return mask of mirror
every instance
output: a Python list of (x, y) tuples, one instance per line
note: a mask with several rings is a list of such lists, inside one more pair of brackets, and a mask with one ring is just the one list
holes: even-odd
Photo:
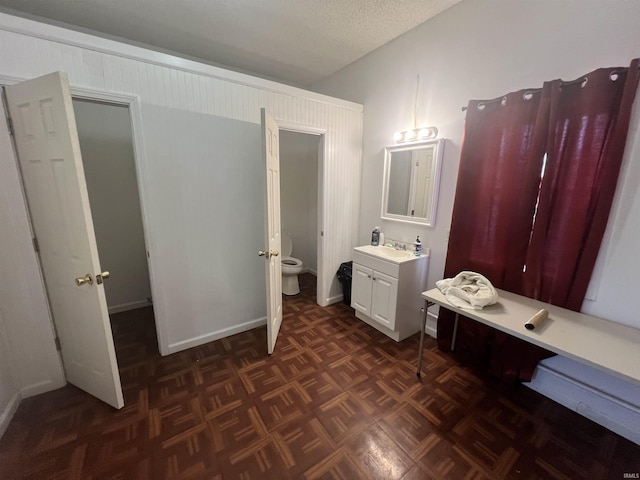
[(386, 147), (385, 152), (383, 193), (382, 210), (382, 219), (401, 221), (430, 226), (434, 226), (436, 213), (440, 173), (443, 153), (444, 139)]

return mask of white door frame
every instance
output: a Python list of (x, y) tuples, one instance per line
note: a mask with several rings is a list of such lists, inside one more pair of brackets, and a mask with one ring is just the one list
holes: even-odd
[(325, 221), (324, 214), (326, 210), (324, 182), (325, 178), (326, 152), (325, 145), (327, 129), (324, 129), (282, 120), (274, 118), (280, 130), (312, 135), (319, 136), (318, 173), (318, 218), (317, 233), (319, 237), (317, 244), (317, 283), (316, 296), (318, 305), (323, 306), (328, 306), (327, 300), (329, 292), (328, 285), (325, 285), (324, 258), (324, 242), (325, 244), (324, 229)]
[(167, 336), (164, 322), (158, 320), (164, 318), (162, 310), (158, 289), (154, 288), (153, 265), (153, 255), (149, 255), (153, 250), (153, 239), (148, 235), (147, 220), (147, 211), (145, 207), (146, 175), (144, 168), (145, 163), (144, 144), (142, 140), (142, 118), (140, 112), (140, 100), (138, 96), (113, 93), (71, 86), (72, 98), (105, 103), (115, 105), (128, 106), (131, 122), (132, 138), (137, 187), (139, 194), (143, 233), (147, 257), (148, 271), (152, 296), (154, 300), (154, 313), (158, 347), (161, 355), (169, 355)]

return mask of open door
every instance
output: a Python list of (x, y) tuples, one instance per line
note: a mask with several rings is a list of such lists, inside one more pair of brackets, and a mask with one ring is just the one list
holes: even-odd
[(267, 347), (269, 355), (273, 353), (282, 321), (282, 284), (281, 261), (279, 257), (281, 248), (280, 194), (279, 130), (278, 125), (263, 107), (261, 111), (262, 133), (262, 149), (266, 167), (265, 236), (265, 251), (260, 251), (259, 256), (265, 256), (267, 316)]
[(103, 283), (109, 273), (101, 271), (68, 81), (65, 73), (57, 72), (6, 88), (7, 103), (14, 127), (14, 139), (42, 270), (52, 314), (59, 341), (66, 377), (69, 382), (114, 407), (121, 408), (124, 404)]

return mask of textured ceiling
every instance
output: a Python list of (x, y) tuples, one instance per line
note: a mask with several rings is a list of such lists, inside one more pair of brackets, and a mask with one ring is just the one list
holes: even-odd
[(0, 0), (0, 8), (6, 12), (70, 27), (129, 42), (228, 67), (235, 70), (299, 86), (310, 86), (455, 4), (461, 0)]

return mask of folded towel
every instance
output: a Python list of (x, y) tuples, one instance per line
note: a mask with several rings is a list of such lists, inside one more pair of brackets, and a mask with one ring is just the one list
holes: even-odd
[(498, 295), (495, 289), (489, 280), (479, 273), (468, 271), (462, 271), (453, 278), (440, 280), (436, 282), (436, 286), (446, 297), (451, 304), (460, 308), (464, 308), (480, 310), (485, 306), (495, 304), (498, 299)]

